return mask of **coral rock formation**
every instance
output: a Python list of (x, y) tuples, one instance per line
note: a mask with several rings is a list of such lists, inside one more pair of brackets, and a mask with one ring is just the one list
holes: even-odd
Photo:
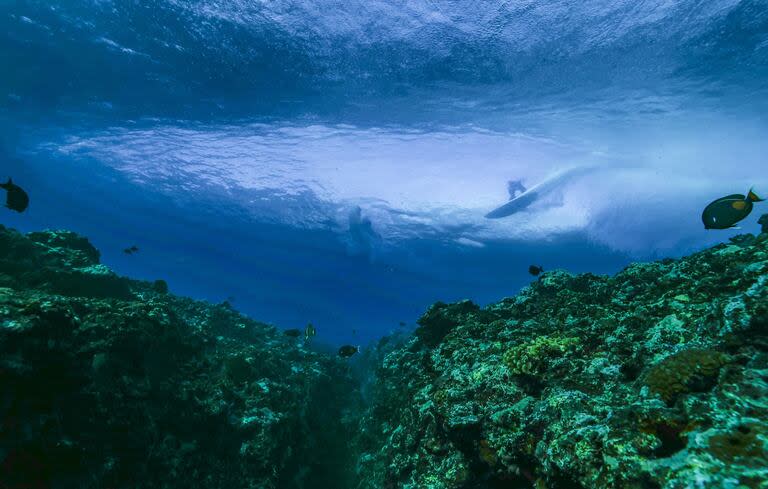
[(548, 272), (516, 296), (482, 308), (468, 302), (434, 305), (422, 318), (415, 337), (385, 356), (379, 369), (373, 404), (361, 421), (357, 489), (400, 488), (460, 489), (481, 488), (527, 488), (546, 489), (768, 488), (768, 246), (768, 233), (757, 236), (748, 235), (682, 259), (633, 264), (615, 276), (573, 275), (560, 271)]
[(344, 421), (341, 410), (355, 404), (355, 390), (343, 364), (332, 357), (309, 351), (288, 341), (271, 326), (246, 318), (228, 308), (171, 296), (165, 282), (141, 282), (119, 277), (98, 262), (100, 253), (86, 240), (70, 232), (44, 232), (25, 235), (0, 227), (0, 438), (0, 489), (54, 488), (244, 488), (260, 489), (308, 487), (306, 483), (348, 486), (339, 467), (348, 459), (342, 442), (355, 425)]

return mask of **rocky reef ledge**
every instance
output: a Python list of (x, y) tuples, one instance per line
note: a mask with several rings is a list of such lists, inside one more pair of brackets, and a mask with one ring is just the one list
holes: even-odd
[(353, 466), (346, 442), (356, 424), (343, 413), (357, 402), (356, 391), (345, 364), (332, 357), (307, 350), (272, 327), (243, 317), (225, 304), (213, 305), (173, 296), (164, 281), (142, 282), (117, 276), (99, 262), (99, 253), (86, 239), (69, 232), (42, 232), (23, 235), (0, 226), (0, 489), (81, 488), (221, 488), (254, 489), (352, 486), (345, 478), (346, 469)]
[(473, 488), (596, 489), (721, 489), (768, 488), (768, 232), (758, 236), (746, 235), (682, 259), (633, 264), (615, 276), (573, 275), (559, 271), (548, 272), (515, 297), (481, 308), (470, 302), (433, 305), (420, 320), (414, 337), (382, 358), (372, 404), (362, 420), (358, 445), (357, 489), (469, 489)]

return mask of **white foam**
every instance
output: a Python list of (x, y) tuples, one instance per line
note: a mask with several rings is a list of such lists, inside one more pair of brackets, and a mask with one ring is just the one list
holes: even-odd
[[(641, 254), (707, 242), (714, 235), (701, 232), (700, 211), (708, 201), (725, 193), (746, 192), (750, 185), (768, 187), (765, 175), (760, 174), (768, 138), (758, 136), (764, 129), (725, 121), (719, 126), (708, 120), (701, 128), (681, 130), (670, 125), (663, 130), (655, 126), (625, 135), (606, 133), (598, 148), (594, 141), (558, 143), (552, 139), (466, 128), (427, 132), (323, 125), (172, 126), (159, 124), (143, 130), (125, 129), (73, 138), (59, 150), (92, 156), (154, 191), (162, 192), (183, 205), (198, 198), (198, 193), (218, 192), (221, 202), (242, 207), (253, 219), (281, 222), (298, 227), (327, 227), (330, 219), (341, 233), (347, 232), (350, 210), (359, 206), (362, 216), (370, 221), (370, 232), (385, 245), (395, 245), (399, 239), (430, 236), (473, 248), (491, 240), (550, 240), (564, 233), (581, 232), (612, 248)], [(530, 187), (567, 168), (588, 164), (595, 168), (574, 178), (555, 178), (543, 196), (519, 214), (496, 220), (484, 219), (484, 214), (508, 199), (506, 182), (511, 179), (523, 180)], [(728, 140), (715, 138), (723, 126), (733, 131)]]

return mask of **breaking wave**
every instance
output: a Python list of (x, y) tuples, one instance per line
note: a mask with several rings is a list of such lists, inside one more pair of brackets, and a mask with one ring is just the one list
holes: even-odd
[[(0, 64), (14, 68), (0, 75), (0, 160), (14, 178), (31, 189), (30, 212), (3, 222), (24, 229), (69, 227), (93, 238), (109, 263), (130, 276), (167, 277), (174, 291), (215, 300), (236, 294), (244, 311), (283, 324), (335, 324), (340, 339), (372, 317), (371, 338), (438, 299), (492, 300), (525, 284), (531, 254), (551, 267), (600, 273), (616, 270), (634, 256), (679, 255), (730, 235), (704, 233), (698, 220), (702, 205), (720, 195), (768, 187), (764, 170), (768, 144), (768, 0), (606, 0), (570, 1), (381, 0), (273, 1), (233, 0), (63, 1), (26, 0), (0, 3)], [(528, 188), (550, 182), (524, 210), (495, 221), (483, 217), (509, 200), (506, 185), (512, 179)], [(118, 251), (130, 242), (144, 242), (142, 259), (129, 262)], [(558, 178), (567, 168), (593, 168)]]

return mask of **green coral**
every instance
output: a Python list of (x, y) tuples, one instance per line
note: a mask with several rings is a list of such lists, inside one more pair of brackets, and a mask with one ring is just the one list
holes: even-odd
[(727, 362), (727, 356), (717, 350), (692, 348), (681, 351), (669, 356), (651, 368), (646, 376), (645, 381), (652, 393), (657, 394), (668, 403), (674, 401), (679, 395), (691, 392), (710, 388), (716, 380), (719, 369)]
[(511, 348), (505, 353), (503, 359), (505, 363), (514, 374), (521, 374), (534, 375), (542, 373), (550, 364), (554, 358), (563, 357), (576, 348), (579, 344), (579, 339), (571, 337), (555, 335), (544, 336), (538, 337), (530, 341)]

